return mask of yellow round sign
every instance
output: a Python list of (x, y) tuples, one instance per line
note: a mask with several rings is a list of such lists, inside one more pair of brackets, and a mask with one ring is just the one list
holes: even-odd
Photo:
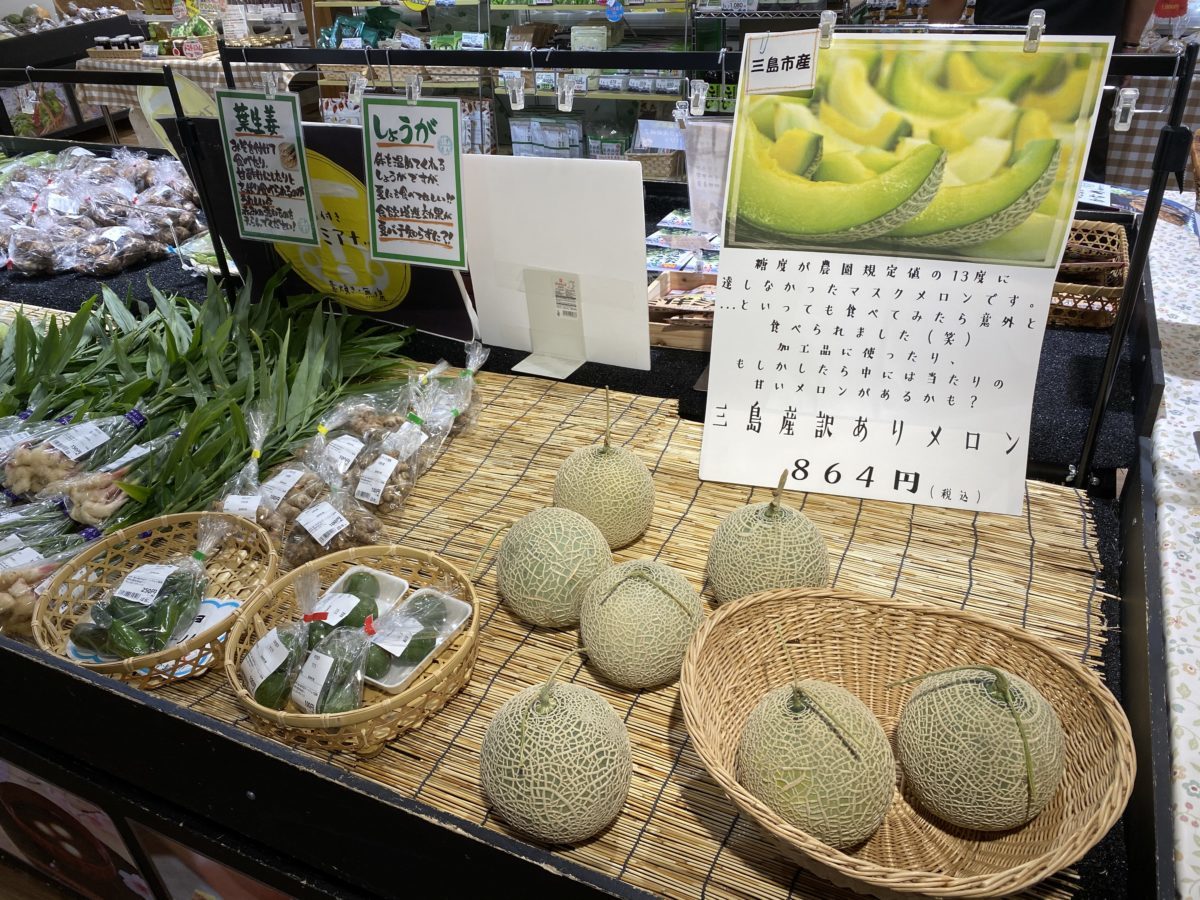
[(429, 0), (402, 0), (402, 5), (412, 11), (420, 12), (427, 8), (430, 5)]
[(305, 282), (348, 306), (367, 312), (381, 312), (395, 308), (407, 297), (411, 286), (411, 267), (406, 263), (383, 262), (370, 258), (370, 229), (368, 196), (365, 186), (348, 171), (321, 154), (306, 149), (306, 159), (318, 228), (319, 245), (315, 246), (282, 243), (274, 244), (275, 248)]

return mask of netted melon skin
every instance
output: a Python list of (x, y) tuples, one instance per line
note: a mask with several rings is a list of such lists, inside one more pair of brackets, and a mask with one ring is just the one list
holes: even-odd
[(554, 487), (554, 504), (581, 514), (597, 526), (612, 549), (623, 547), (633, 542), (645, 532), (652, 516), (655, 492), (651, 475), (643, 461), (629, 450), (620, 447), (597, 445), (576, 450), (568, 456), (557, 472)]
[(497, 579), (500, 593), (515, 615), (533, 625), (555, 628), (577, 625), (584, 592), (591, 580), (612, 565), (611, 552), (598, 528), (580, 514), (562, 508), (544, 508), (529, 514), (512, 526), (501, 545), (497, 560)]
[(725, 603), (756, 592), (775, 589), (825, 586), (829, 577), (829, 566), (825, 541), (815, 525), (801, 513), (782, 505), (769, 515), (770, 503), (741, 506), (722, 521), (711, 539), (707, 568), (707, 576), (718, 603)]
[(1034, 772), (1034, 790), (1031, 802), (1021, 736), (1007, 704), (988, 695), (986, 689), (994, 676), (982, 670), (934, 674), (920, 684), (905, 705), (897, 725), (896, 746), (906, 785), (921, 806), (951, 825), (979, 831), (1002, 831), (1021, 826), (1041, 812), (1056, 792), (1063, 772), (1063, 731), (1054, 709), (1028, 682), (1008, 673), (1014, 700), (1028, 736)]
[[(592, 690), (568, 683), (555, 683), (549, 692), (552, 708), (544, 713), (531, 712), (543, 685), (532, 686), (513, 697), (496, 712), (485, 734), (480, 757), (482, 786), (492, 807), (504, 821), (527, 836), (547, 844), (570, 844), (585, 840), (602, 830), (620, 813), (627, 797), (631, 775), (630, 744), (626, 727), (609, 704)], [(524, 724), (524, 748), (522, 744), (522, 720)]]
[[(590, 660), (606, 681), (630, 689), (644, 689), (660, 686), (678, 678), (688, 644), (703, 618), (700, 597), (687, 579), (667, 565), (654, 561), (635, 560), (617, 565), (598, 576), (587, 589), (581, 609), (580, 624), (581, 639)], [(638, 575), (642, 575), (666, 589), (677, 601)]]
[(749, 716), (740, 737), (736, 763), (739, 782), (787, 822), (840, 850), (867, 840), (881, 824), (892, 801), (895, 787), (895, 765), (887, 738), (870, 709), (846, 689), (826, 682), (807, 680), (800, 684), (843, 730), (840, 735), (815, 708), (797, 714), (788, 709), (794, 688), (789, 683), (766, 694)]

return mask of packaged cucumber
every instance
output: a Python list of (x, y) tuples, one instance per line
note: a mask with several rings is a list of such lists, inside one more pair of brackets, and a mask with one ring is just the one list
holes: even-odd
[(362, 704), (366, 660), (372, 638), (364, 628), (338, 627), (328, 633), (307, 656), (289, 694), (294, 705), (305, 713), (332, 714), (354, 710)]
[(244, 417), (251, 449), (250, 460), (226, 482), (213, 505), (213, 509), (243, 517), (263, 525), (272, 511), (263, 502), (260, 489), (259, 461), (266, 438), (274, 424), (274, 414), (266, 403), (259, 403), (246, 410)]
[(165, 563), (141, 565), (131, 571), (107, 596), (92, 607), (91, 621), (78, 623), (71, 633), (71, 640), (79, 647), (117, 658), (126, 658), (158, 652), (167, 646), (191, 625), (201, 604), (208, 581), (204, 563), (217, 549), (228, 531), (228, 522), (219, 516), (205, 516), (198, 527), (196, 547), (189, 556), (179, 555)]
[(332, 587), (313, 604), (311, 612), (305, 617), (309, 621), (308, 648), (313, 649), (333, 628), (346, 627), (360, 630), (369, 619), (377, 618), (379, 614), (380, 582), (374, 575), (366, 571), (359, 571)]
[(489, 356), (490, 350), (478, 341), (472, 341), (465, 344), (466, 364), (459, 376), (457, 405), (458, 413), (453, 422), (451, 434), (456, 435), (465, 431), (474, 426), (483, 403), (475, 388), (475, 376)]
[(366, 677), (374, 685), (392, 693), (401, 690), (418, 670), (463, 628), (471, 614), (471, 605), (443, 591), (432, 588), (421, 588), (373, 624), (372, 644), (366, 660)]
[(346, 484), (342, 475), (335, 471), (329, 461), (319, 462), (318, 473), (329, 486), (328, 499), (317, 501), (306, 508), (296, 516), (283, 541), (283, 558), (288, 567), (294, 567), (333, 552), (378, 543), (383, 535), (378, 519), (353, 497), (353, 486)]
[(319, 578), (315, 572), (300, 575), (295, 586), (297, 602), (303, 614), (301, 620), (274, 628), (257, 641), (242, 661), (241, 672), (256, 702), (271, 709), (281, 710), (286, 707), (293, 685), (308, 652), (311, 615), (319, 596)]

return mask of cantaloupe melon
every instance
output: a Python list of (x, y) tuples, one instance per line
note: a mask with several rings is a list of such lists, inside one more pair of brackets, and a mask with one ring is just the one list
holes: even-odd
[(531, 624), (557, 628), (577, 625), (584, 593), (591, 580), (613, 564), (608, 545), (598, 528), (583, 516), (568, 509), (551, 507), (534, 511), (515, 523), (506, 535), (498, 553), (497, 577), (500, 594), (516, 616)]
[(605, 389), (606, 421), (603, 443), (574, 451), (559, 468), (554, 484), (554, 505), (580, 513), (597, 526), (611, 549), (626, 546), (638, 538), (648, 527), (654, 506), (654, 487), (649, 469), (637, 455), (626, 448), (612, 445), (610, 441), (610, 416), (608, 410), (608, 393)]
[(952, 825), (980, 831), (1001, 831), (1021, 826), (1043, 810), (1057, 790), (1063, 771), (1063, 730), (1053, 707), (1032, 685), (1017, 676), (995, 667), (981, 665), (950, 669), (925, 676), (903, 708), (897, 727), (896, 745), (907, 788), (922, 807)]
[(782, 491), (788, 475), (785, 469), (771, 502), (742, 506), (725, 518), (714, 532), (710, 545), (707, 567), (707, 576), (718, 603), (725, 603), (756, 592), (780, 588), (824, 586), (828, 582), (829, 570), (825, 541), (813, 523), (800, 512), (782, 504)]
[(635, 560), (614, 566), (595, 578), (587, 589), (580, 614), (580, 637), (591, 662), (606, 681), (630, 689), (646, 689), (668, 683), (679, 676), (686, 648), (703, 617), (699, 595), (685, 577), (664, 563), (648, 560)]
[(818, 680), (804, 680), (774, 689), (765, 695), (748, 717), (740, 738), (736, 758), (738, 782), (787, 822), (834, 847), (844, 849), (865, 841), (881, 825), (894, 795), (895, 765), (888, 742), (881, 726), (868, 707), (843, 687)]
[(578, 685), (556, 682), (553, 674), (548, 682), (521, 691), (502, 706), (490, 722), (483, 741), (480, 756), (481, 785), (495, 812), (512, 827), (535, 840), (548, 844), (569, 844), (583, 841), (601, 831), (620, 813), (627, 796), (631, 775), (630, 743), (625, 725), (609, 704), (594, 691)]

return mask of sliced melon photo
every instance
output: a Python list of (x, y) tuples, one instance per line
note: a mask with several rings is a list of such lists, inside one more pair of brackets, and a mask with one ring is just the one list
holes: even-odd
[(1055, 232), (1057, 221), (1054, 215), (1036, 211), (1020, 225), (990, 240), (977, 244), (964, 246), (958, 250), (964, 255), (982, 258), (995, 258), (1015, 262), (1040, 262), (1044, 259)]
[(1042, 110), (1055, 122), (1073, 122), (1082, 115), (1090, 114), (1090, 109), (1083, 110), (1084, 94), (1091, 80), (1090, 69), (1075, 69), (1071, 70), (1060, 86), (1046, 93), (1032, 92), (1023, 97), (1022, 106), (1026, 108)]
[(820, 135), (800, 129), (792, 129), (783, 133), (770, 149), (770, 154), (777, 164), (786, 172), (808, 178), (819, 166), (822, 160), (822, 139)]
[(863, 128), (871, 129), (894, 108), (878, 92), (871, 83), (867, 67), (862, 60), (852, 57), (838, 57), (834, 64), (833, 72), (826, 94), (828, 102), (845, 118)]
[[(750, 123), (745, 126), (741, 165), (736, 186), (736, 222), (740, 240), (746, 240), (748, 232), (767, 241), (776, 236), (822, 243), (847, 243), (865, 240), (890, 231), (925, 208), (937, 193), (944, 164), (944, 151), (932, 144), (921, 145), (885, 172), (877, 174), (851, 156), (827, 165), (824, 174), (857, 177), (867, 172), (867, 180), (851, 182), (812, 180), (784, 167), (779, 159), (802, 159), (802, 154), (778, 153), (775, 143)], [(793, 139), (798, 147), (811, 139), (798, 135)]]
[(972, 184), (944, 187), (923, 211), (886, 235), (888, 241), (915, 247), (947, 247), (981, 243), (996, 237), (1020, 224), (1041, 204), (1054, 182), (1062, 145), (1056, 140), (1035, 140), (1026, 146), (1013, 165), (984, 180)]
[(999, 138), (981, 137), (963, 149), (949, 154), (946, 163), (947, 177), (951, 175), (961, 184), (971, 184), (989, 179), (998, 173), (1000, 169), (1009, 163), (1012, 150), (1012, 142)]
[(972, 111), (976, 99), (975, 95), (962, 93), (939, 87), (936, 82), (940, 74), (940, 54), (922, 54), (912, 53), (899, 56), (892, 67), (888, 88), (888, 98), (900, 109), (936, 118), (952, 118), (962, 116)]
[(845, 116), (827, 102), (819, 107), (818, 118), (824, 126), (850, 141), (863, 146), (876, 147), (886, 150), (893, 150), (899, 140), (912, 134), (912, 127), (908, 119), (896, 112), (886, 112), (871, 128), (863, 127)]
[(854, 154), (841, 152), (823, 158), (811, 176), (814, 181), (830, 181), (851, 184), (866, 182), (876, 177), (878, 173), (867, 166)]
[(1019, 108), (1008, 99), (996, 97), (978, 98), (970, 112), (958, 118), (950, 120), (929, 129), (929, 139), (950, 152), (962, 150), (980, 137), (1009, 138), (1020, 114)]

